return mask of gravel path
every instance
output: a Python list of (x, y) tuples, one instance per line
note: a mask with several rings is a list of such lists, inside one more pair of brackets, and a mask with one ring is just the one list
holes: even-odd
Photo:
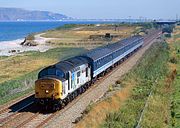
[[(117, 68), (115, 72), (114, 72), (109, 76), (102, 82), (99, 84), (94, 85), (95, 87), (93, 90), (85, 92), (84, 95), (79, 96), (80, 100), (74, 104), (72, 106), (62, 113), (61, 113), (51, 120), (46, 126), (48, 128), (59, 128), (57, 127), (64, 128), (70, 128), (74, 126), (75, 124), (71, 123), (74, 122), (77, 117), (81, 117), (82, 114), (81, 114), (92, 101), (95, 102), (104, 95), (104, 93), (108, 91), (109, 85), (111, 85), (115, 83), (120, 77), (126, 73), (135, 66), (137, 62), (142, 56), (145, 52), (155, 41), (153, 41), (149, 43), (149, 44), (142, 48), (136, 53), (126, 61)], [(85, 94), (88, 93), (88, 95)]]
[(41, 36), (45, 34), (46, 33), (41, 33), (34, 36), (34, 39), (35, 37), (34, 41), (37, 42), (37, 43), (42, 45), (46, 44), (47, 41), (54, 40), (58, 40), (58, 38), (46, 38)]

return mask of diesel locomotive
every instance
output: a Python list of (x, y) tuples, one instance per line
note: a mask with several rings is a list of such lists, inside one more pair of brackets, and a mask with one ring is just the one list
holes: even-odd
[(112, 44), (108, 44), (108, 45), (97, 48), (86, 53), (57, 63), (41, 70), (38, 75), (38, 79), (35, 83), (35, 96), (36, 102), (37, 104), (47, 108), (48, 107), (55, 109), (55, 110), (63, 107), (71, 101), (80, 94), (82, 94), (91, 84), (95, 82), (97, 78), (104, 75), (110, 69), (114, 67), (120, 63), (122, 61), (129, 56), (143, 45), (144, 41), (143, 37), (139, 35), (137, 35), (122, 40)]

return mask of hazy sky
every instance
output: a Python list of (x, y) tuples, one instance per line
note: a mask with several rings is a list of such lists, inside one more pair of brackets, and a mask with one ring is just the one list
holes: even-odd
[(0, 7), (14, 7), (27, 9), (34, 10), (44, 10), (61, 13), (74, 18), (118, 18), (116, 19), (125, 18), (129, 18), (131, 15), (131, 18), (137, 18), (142, 17), (159, 19), (162, 18), (167, 18), (165, 19), (172, 18), (176, 19), (176, 14), (180, 15), (180, 0), (108, 0), (110, 1), (104, 0), (53, 0), (0, 0)]

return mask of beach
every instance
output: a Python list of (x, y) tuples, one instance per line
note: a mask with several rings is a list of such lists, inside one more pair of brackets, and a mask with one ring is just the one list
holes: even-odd
[(35, 40), (33, 41), (37, 42), (38, 45), (36, 46), (24, 46), (20, 44), (26, 39), (19, 39), (10, 41), (6, 41), (0, 42), (0, 56), (10, 56), (25, 52), (30, 51), (35, 51), (44, 52), (53, 47), (46, 45), (46, 41), (51, 40), (51, 38), (45, 38), (40, 36), (44, 33), (42, 33), (40, 34), (35, 35)]

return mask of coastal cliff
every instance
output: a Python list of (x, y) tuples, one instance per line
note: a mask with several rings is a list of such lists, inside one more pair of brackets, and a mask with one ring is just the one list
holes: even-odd
[(65, 15), (57, 13), (54, 13), (46, 11), (31, 11), (18, 8), (0, 8), (0, 21), (37, 21), (44, 20), (42, 21), (46, 20), (47, 21), (64, 20), (73, 19)]

